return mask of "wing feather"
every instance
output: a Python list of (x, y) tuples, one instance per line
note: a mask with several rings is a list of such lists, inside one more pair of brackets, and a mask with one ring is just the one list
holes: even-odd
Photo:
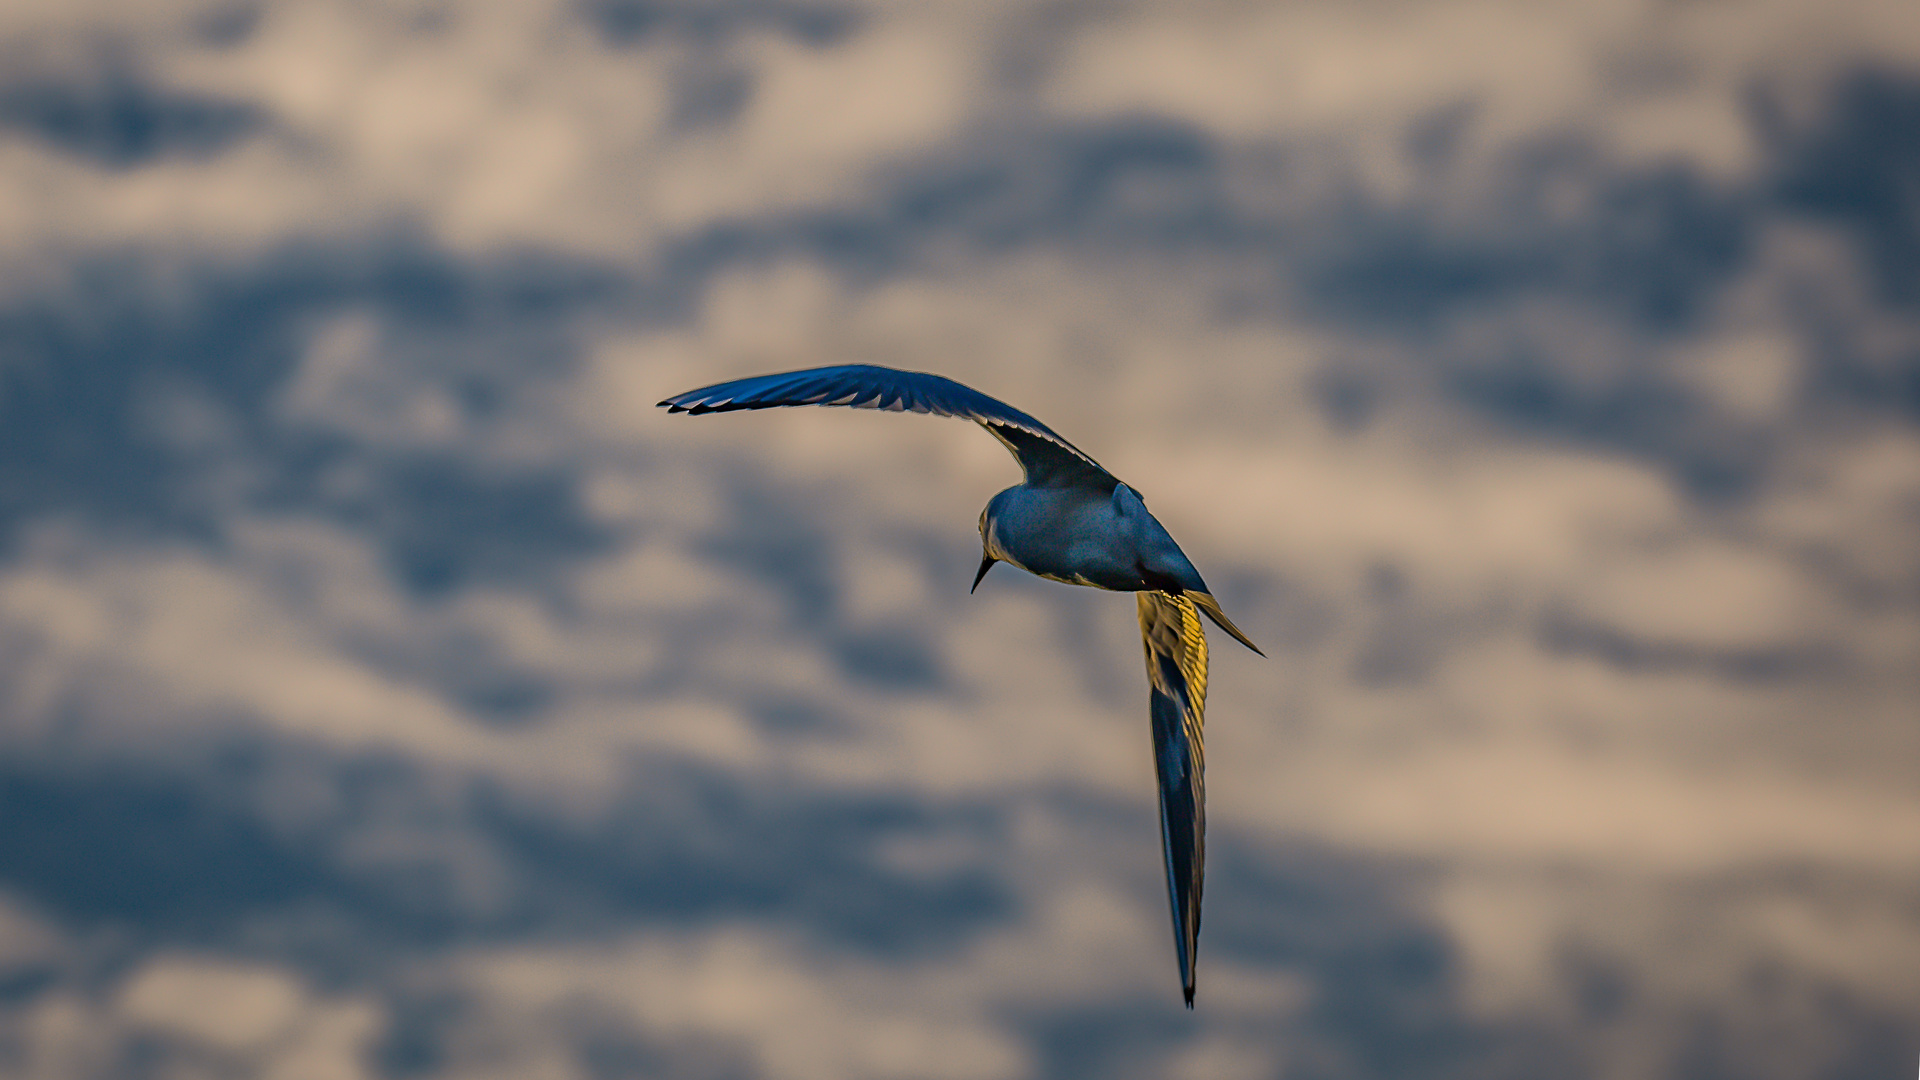
[(1089, 485), (1109, 492), (1117, 480), (1090, 457), (1034, 417), (956, 381), (937, 375), (869, 365), (842, 365), (758, 376), (721, 383), (677, 395), (657, 403), (671, 412), (702, 413), (810, 405), (918, 412), (964, 419), (979, 423), (1002, 442), (1021, 464), (1029, 484), (1044, 486)]
[(1137, 592), (1137, 605), (1150, 687), (1150, 713), (1160, 800), (1160, 820), (1173, 929), (1186, 1004), (1193, 1006), (1205, 854), (1205, 814), (1203, 726), (1208, 658), (1205, 634), (1198, 607), (1187, 597), (1152, 590)]

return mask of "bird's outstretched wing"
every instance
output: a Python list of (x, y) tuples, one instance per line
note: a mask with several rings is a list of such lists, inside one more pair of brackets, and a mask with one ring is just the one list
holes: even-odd
[(927, 413), (961, 418), (979, 423), (1011, 450), (1025, 472), (1027, 483), (1038, 486), (1096, 486), (1109, 491), (1118, 481), (1095, 461), (1035, 418), (987, 395), (943, 376), (870, 365), (843, 365), (751, 377), (718, 384), (680, 394), (657, 403), (671, 412), (703, 413), (807, 405), (833, 406)]
[(1150, 716), (1159, 791), (1161, 831), (1174, 935), (1186, 1004), (1193, 1006), (1204, 866), (1205, 834), (1203, 723), (1208, 658), (1205, 634), (1196, 605), (1186, 597), (1148, 589), (1136, 595), (1150, 688)]

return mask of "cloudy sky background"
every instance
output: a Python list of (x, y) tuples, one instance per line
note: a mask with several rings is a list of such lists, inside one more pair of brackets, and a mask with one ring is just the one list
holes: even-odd
[[(1920, 1025), (1920, 21), (1904, 1), (1624, 3), (393, 3), (13, 0), (0, 27), (0, 1076), (685, 1078), (1876, 1077), (1912, 1075)], [(1037, 414), (1141, 490), (1269, 660), (1217, 639), (1209, 727), (1210, 859), (1197, 1012), (1181, 1009), (1163, 897), (1133, 604), (1000, 572), (969, 597), (978, 509), (1018, 472), (977, 429), (921, 417), (804, 411), (690, 419), (651, 408), (664, 395), (736, 375), (854, 360), (943, 372)]]

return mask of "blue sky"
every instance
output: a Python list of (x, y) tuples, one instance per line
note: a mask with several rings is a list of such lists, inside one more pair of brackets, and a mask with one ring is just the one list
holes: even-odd
[[(1920, 797), (1920, 575), (1920, 25), (1897, 3), (1362, 4), (166, 3), (11, 5), (0, 21), (0, 1076), (367, 1077), (1860, 1077), (1899, 1074), (1920, 1050)], [(820, 412), (668, 418), (654, 401), (728, 376), (854, 360), (943, 372), (1036, 414), (1141, 490), (1269, 660), (1216, 642), (1209, 731), (1210, 855), (1197, 1012), (1181, 1009), (1163, 908), (1139, 645), (1125, 598), (994, 574), (970, 597), (979, 507), (1018, 473), (980, 432), (931, 418)]]

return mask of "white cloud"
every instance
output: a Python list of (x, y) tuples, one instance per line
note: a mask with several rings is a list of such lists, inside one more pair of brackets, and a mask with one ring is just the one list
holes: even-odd
[(1680, 645), (1724, 650), (1790, 648), (1817, 636), (1839, 616), (1838, 606), (1790, 563), (1738, 546), (1703, 542), (1643, 553), (1640, 557), (1595, 569), (1578, 587), (1574, 612), (1636, 639), (1659, 645)]
[(1381, 195), (1409, 196), (1419, 173), (1401, 149), (1414, 125), (1451, 106), (1470, 109), (1470, 146), (1497, 152), (1521, 141), (1572, 131), (1590, 134), (1627, 161), (1684, 162), (1715, 176), (1738, 177), (1754, 167), (1757, 154), (1744, 100), (1756, 79), (1777, 78), (1798, 98), (1817, 98), (1835, 73), (1866, 58), (1906, 67), (1920, 61), (1920, 38), (1897, 4), (1874, 0), (1809, 9), (1797, 3), (1660, 5), (1486, 1), (1440, 5), (1409, 3), (1246, 5), (1148, 5), (1131, 15), (1095, 22), (1071, 41), (1049, 90), (1052, 106), (1071, 116), (1104, 116), (1135, 111), (1187, 120), (1232, 139), (1332, 138), (1346, 147), (1364, 179)]
[(122, 988), (117, 1010), (131, 1023), (231, 1052), (256, 1052), (285, 1037), (306, 1005), (304, 991), (284, 974), (273, 970), (185, 959), (161, 959), (152, 962)]
[(314, 994), (297, 976), (277, 967), (186, 955), (159, 955), (121, 978), (100, 1000), (60, 989), (35, 1003), (20, 1026), (16, 1075), (37, 1080), (109, 1074), (126, 1069), (135, 1061), (197, 1075), (247, 1074), (283, 1080), (358, 1080), (369, 1075), (367, 1055), (384, 1022), (379, 1010), (364, 1000)]
[[(1462, 1015), (1573, 1032), (1603, 1073), (1675, 1056), (1677, 1017), (1752, 1015), (1741, 974), (1766, 963), (1882, 1012), (1910, 1007), (1911, 887), (1920, 812), (1910, 786), (1920, 443), (1897, 408), (1820, 398), (1824, 365), (1895, 380), (1920, 339), (1846, 229), (1786, 221), (1750, 181), (1762, 154), (1744, 97), (1758, 80), (1801, 109), (1852, 63), (1912, 61), (1914, 21), (1895, 5), (1430, 5), (1136, 6), (1120, 13), (876, 6), (831, 35), (789, 34), (773, 12), (606, 41), (567, 3), (383, 7), (269, 4), (250, 33), (217, 44), (193, 29), (208, 9), (10, 8), (0, 33), (82, 83), (106, 70), (89, 43), (110, 29), (143, 87), (239, 102), (265, 119), (217, 150), (98, 165), (31, 131), (0, 134), (0, 230), (23, 327), (51, 294), (93, 326), (95, 294), (59, 282), (90, 258), (151, 267), (153, 296), (106, 313), (125, 336), (50, 333), (43, 378), (141, 382), (128, 441), (189, 473), (194, 522), (121, 527), (94, 502), (20, 501), (21, 539), (0, 568), (0, 737), (21, 776), (57, 758), (73, 776), (130, 763), (197, 799), (233, 742), (317, 757), (229, 807), (348, 881), (430, 880), (418, 893), (496, 934), (349, 963), (334, 994), (301, 954), (239, 962), (305, 916), (247, 909), (229, 942), (131, 944), (124, 974), (60, 982), (0, 1021), (35, 1077), (107, 1072), (123, 1046), (156, 1037), (187, 1062), (272, 1076), (358, 1076), (390, 1013), (375, 997), (431, 991), (470, 1005), (436, 1032), (446, 1075), (576, 1075), (597, 1023), (653, 1052), (739, 1058), (769, 1076), (1034, 1076), (1049, 1061), (1031, 1034), (1061, 1015), (1125, 1015), (1171, 995), (1138, 647), (1126, 599), (995, 575), (969, 598), (978, 507), (1018, 474), (987, 436), (956, 421), (815, 411), (687, 419), (653, 408), (663, 395), (751, 371), (865, 360), (950, 374), (1042, 417), (1142, 490), (1272, 660), (1216, 650), (1208, 784), (1220, 862), (1192, 1041), (1140, 1035), (1143, 1073), (1260, 1076), (1354, 1035), (1317, 1010), (1321, 924), (1274, 948), (1295, 889), (1322, 884), (1296, 850), (1378, 874), (1382, 912), (1354, 914), (1370, 943), (1438, 928), (1459, 947)], [(716, 796), (905, 816), (898, 828), (832, 817), (873, 847), (844, 858), (912, 897), (868, 919), (937, 919), (953, 936), (898, 951), (842, 941), (802, 904), (727, 894), (694, 917), (571, 894), (540, 908), (548, 881), (468, 803), (478, 791), (625, 875), (655, 870), (619, 844), (680, 843), (701, 806), (624, 807), (643, 783), (708, 776)], [(1531, 253), (1623, 227), (1594, 196), (1637, 170), (1677, 163), (1693, 194), (1761, 218), (1728, 278), (1702, 273), (1694, 320), (1675, 332), (1576, 273), (1532, 272)], [(253, 296), (241, 316), (196, 307), (197, 265), (252, 282), (266, 254), (318, 241), (352, 261), (399, 229), (446, 261), (448, 275), (495, 273), (527, 251), (618, 280), (591, 298), (477, 290), (479, 313), (390, 304), (380, 274)], [(388, 474), (427, 462), (488, 480), (550, 481), (554, 501), (494, 523), (446, 525), (449, 549), (580, 527), (592, 540), (556, 553), (516, 546), (535, 568), (410, 589), (392, 567), (398, 520), (429, 515)], [(1344, 311), (1328, 291), (1374, 289), (1399, 263), (1325, 285), (1404, 222), (1366, 216), (1379, 193), (1403, 195), (1447, 293), (1431, 326)], [(1090, 212), (1112, 163), (1070, 147), (1146, 113), (1198, 126), (1203, 159), (1114, 196), (1122, 226)], [(52, 896), (0, 909), (0, 965), (55, 968), (91, 954)], [(1592, 141), (1545, 213), (1511, 212), (1518, 146)], [(961, 181), (955, 222), (893, 224), (877, 206), (903, 169)], [(1541, 382), (1532, 428), (1459, 392), (1506, 365)], [(1583, 962), (1615, 965), (1633, 1003), (1610, 1036), (1575, 1001)], [(867, 260), (791, 226), (818, 210), (847, 214), (908, 254)], [(1415, 161), (1411, 129), (1459, 107), (1464, 168)], [(1703, 501), (1685, 478), (1700, 445), (1751, 471), (1750, 489)], [(360, 800), (341, 761), (398, 761), (415, 800)], [(737, 82), (737, 105), (689, 120), (680, 98), (691, 75)], [(674, 243), (731, 219), (755, 239), (676, 256)], [(1775, 1025), (1814, 1047), (1842, 1021), (1806, 1014)], [(42, 489), (112, 493), (107, 477), (33, 474)], [(696, 837), (718, 866), (773, 841)], [(1648, 387), (1683, 391), (1684, 416), (1636, 411)], [(262, 342), (183, 323), (267, 318)], [(1521, 265), (1460, 284), (1486, 244)], [(1005, 910), (949, 917), (975, 887)], [(1360, 402), (1342, 416), (1323, 399), (1344, 378)], [(514, 329), (545, 326), (538, 365)], [(806, 881), (852, 902), (866, 883)], [(118, 423), (112, 397), (74, 425)], [(490, 713), (495, 683), (531, 689)]]
[(524, 950), (474, 959), (475, 984), (496, 1000), (488, 1004), (504, 1016), (536, 1016), (590, 1000), (630, 1017), (642, 1031), (657, 1035), (719, 1037), (742, 1047), (762, 1074), (782, 1080), (817, 1080), (913, 1074), (959, 1079), (1029, 1075), (1026, 1054), (958, 994), (946, 993), (950, 1009), (929, 1009), (924, 990), (911, 984), (935, 973), (897, 973), (819, 957), (751, 929), (733, 929), (686, 941), (642, 941), (588, 951)]

